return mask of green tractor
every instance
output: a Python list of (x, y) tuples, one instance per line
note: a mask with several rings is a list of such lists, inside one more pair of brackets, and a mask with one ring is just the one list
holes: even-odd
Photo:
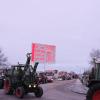
[(96, 61), (95, 59), (94, 68), (93, 66), (92, 71), (90, 75), (90, 79), (88, 85), (89, 89), (87, 93), (86, 100), (100, 100), (100, 61)]
[(27, 55), (27, 59), (26, 64), (22, 65), (24, 64), (20, 64), (11, 66), (11, 69), (7, 70), (6, 69), (5, 75), (4, 86), (4, 90), (6, 94), (14, 94), (19, 98), (23, 98), (25, 94), (26, 95), (28, 93), (34, 93), (36, 97), (40, 98), (43, 94), (43, 90), (42, 87), (38, 86), (41, 84), (39, 84), (39, 80), (37, 76), (36, 70), (38, 65), (38, 62), (36, 62), (33, 68), (31, 64), (30, 66), (31, 54), (32, 53), (28, 53)]

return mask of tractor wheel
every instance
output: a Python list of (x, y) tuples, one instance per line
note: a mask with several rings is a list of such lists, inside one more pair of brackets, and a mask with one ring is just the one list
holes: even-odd
[(94, 84), (96, 85), (92, 85), (88, 91), (87, 93), (86, 100), (100, 100), (100, 84)]
[(24, 96), (24, 88), (22, 87), (18, 87), (17, 89), (16, 87), (15, 94), (18, 98), (23, 98)]
[(35, 96), (39, 98), (43, 95), (43, 89), (41, 87), (37, 87), (36, 89)]
[(4, 90), (6, 94), (13, 94), (13, 91), (11, 86), (11, 82), (9, 78), (8, 78), (4, 80)]

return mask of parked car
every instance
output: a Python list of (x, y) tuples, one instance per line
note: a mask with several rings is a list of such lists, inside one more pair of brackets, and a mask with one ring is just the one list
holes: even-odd
[(54, 80), (54, 74), (51, 70), (51, 72), (46, 72), (47, 82), (53, 82)]
[(42, 73), (39, 73), (38, 77), (39, 79), (39, 83), (43, 84), (47, 83), (47, 77), (44, 72), (40, 72)]
[(71, 80), (72, 79), (72, 75), (71, 77), (70, 73), (67, 73), (66, 75), (66, 79), (69, 80)]
[(61, 71), (62, 72), (59, 72), (58, 76), (58, 80), (65, 80), (66, 78), (65, 72)]

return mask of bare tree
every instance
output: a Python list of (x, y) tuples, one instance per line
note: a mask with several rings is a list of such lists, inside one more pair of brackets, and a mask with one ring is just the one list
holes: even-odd
[(7, 57), (5, 57), (4, 52), (3, 54), (1, 47), (0, 50), (0, 68), (3, 67), (7, 67), (8, 63), (7, 65)]
[(100, 49), (96, 49), (92, 50), (92, 52), (90, 54), (90, 64), (93, 65), (94, 65), (95, 59), (96, 59), (100, 58)]

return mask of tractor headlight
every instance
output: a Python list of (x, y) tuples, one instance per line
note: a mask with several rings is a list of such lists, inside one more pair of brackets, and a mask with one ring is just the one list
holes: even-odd
[(33, 85), (34, 89), (36, 86), (37, 85)]
[(31, 85), (29, 85), (29, 88), (31, 88)]

